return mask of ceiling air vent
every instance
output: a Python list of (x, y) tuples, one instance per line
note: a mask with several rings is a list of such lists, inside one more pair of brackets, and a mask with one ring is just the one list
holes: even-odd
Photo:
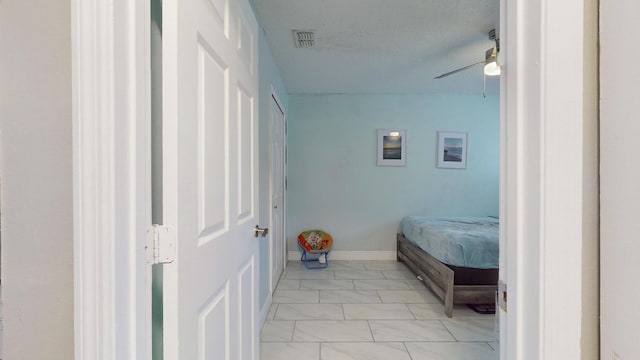
[(309, 48), (314, 47), (314, 32), (306, 30), (292, 30), (294, 39), (295, 47), (298, 48)]

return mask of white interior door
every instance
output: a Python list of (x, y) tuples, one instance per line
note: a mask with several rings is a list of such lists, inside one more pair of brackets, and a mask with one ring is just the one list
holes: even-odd
[(258, 357), (257, 287), (258, 243), (252, 229), (257, 225), (258, 205), (257, 109), (258, 103), (257, 24), (247, 0), (164, 0), (163, 5), (163, 205), (164, 224), (176, 228), (176, 260), (164, 267), (164, 358), (168, 360), (205, 359), (254, 359)]
[(285, 158), (285, 117), (282, 109), (275, 98), (272, 95), (270, 107), (271, 154), (271, 203), (270, 246), (271, 286), (271, 290), (273, 293), (284, 267), (285, 251), (284, 218), (284, 199), (285, 187), (284, 180)]

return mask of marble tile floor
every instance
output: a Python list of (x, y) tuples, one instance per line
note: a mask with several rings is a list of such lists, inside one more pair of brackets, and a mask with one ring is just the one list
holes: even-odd
[(481, 315), (464, 306), (455, 306), (453, 319), (447, 318), (443, 311), (442, 302), (412, 274), (404, 264), (393, 261), (330, 261), (327, 269), (309, 270), (296, 261), (289, 262), (287, 268), (283, 273), (273, 296), (273, 302), (261, 333), (260, 360), (499, 360), (499, 352), (496, 337), (494, 315)]

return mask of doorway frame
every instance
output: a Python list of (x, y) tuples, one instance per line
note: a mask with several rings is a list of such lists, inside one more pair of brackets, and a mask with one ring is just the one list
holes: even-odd
[(74, 350), (76, 359), (151, 359), (151, 268), (147, 260), (147, 229), (151, 226), (150, 75), (150, 1), (115, 0), (110, 2), (98, 0), (71, 0), (72, 68), (72, 86), (74, 266)]
[[(504, 72), (501, 81), (501, 224), (501, 251), (505, 251), (501, 277), (509, 286), (508, 314), (501, 316), (501, 354), (504, 359), (579, 358), (581, 325), (581, 256), (567, 260), (566, 253), (581, 248), (582, 169), (578, 161), (568, 163), (552, 155), (561, 152), (568, 158), (582, 159), (582, 138), (569, 136), (581, 132), (583, 68), (583, 0), (551, 1), (501, 0), (501, 35), (505, 49), (500, 56)], [(150, 101), (148, 65), (149, 61), (149, 1), (114, 0), (108, 3), (97, 0), (72, 0), (72, 20), (74, 230), (75, 354), (77, 359), (150, 358), (151, 321), (150, 316), (150, 279), (145, 250), (147, 228), (150, 224)]]
[(549, 0), (501, 0), (501, 20), (500, 37), (504, 46), (499, 59), (503, 66), (501, 81), (501, 121), (500, 232), (501, 270), (500, 279), (508, 285), (507, 313), (499, 310), (501, 359), (581, 359), (581, 337), (583, 329), (582, 304), (583, 236), (583, 188), (586, 171), (583, 167), (585, 110), (590, 104), (584, 90), (584, 81), (594, 69), (585, 64), (585, 4), (589, 0), (571, 0), (560, 2)]

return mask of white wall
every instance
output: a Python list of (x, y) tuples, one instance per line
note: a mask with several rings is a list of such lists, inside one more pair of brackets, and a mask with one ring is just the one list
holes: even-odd
[(71, 82), (71, 10), (69, 1), (29, 0), (2, 0), (0, 4), (0, 108), (0, 122), (2, 149), (2, 256), (3, 348), (2, 359), (56, 359), (67, 360), (73, 358), (73, 271)]
[[(287, 233), (289, 250), (296, 250), (294, 239), (301, 230), (320, 227), (333, 235), (335, 251), (395, 251), (396, 245), (395, 238), (402, 216), (413, 214), (475, 216), (498, 215), (499, 145), (499, 110), (498, 97), (490, 95), (486, 99), (479, 94), (326, 95), (290, 95), (288, 121), (288, 216)], [(437, 131), (468, 131), (468, 156), (466, 169), (436, 169)], [(399, 128), (407, 130), (407, 167), (376, 167), (377, 128)]]
[(640, 94), (638, 83), (640, 76), (638, 61), (640, 57), (640, 44), (637, 40), (640, 36), (640, 3), (636, 0), (601, 0), (600, 28), (601, 60), (601, 117), (600, 121), (601, 231), (601, 359), (637, 359), (640, 355), (640, 306), (640, 288), (637, 284), (640, 271), (640, 222), (638, 218), (640, 211), (640, 167), (635, 156), (640, 130), (637, 105)]

